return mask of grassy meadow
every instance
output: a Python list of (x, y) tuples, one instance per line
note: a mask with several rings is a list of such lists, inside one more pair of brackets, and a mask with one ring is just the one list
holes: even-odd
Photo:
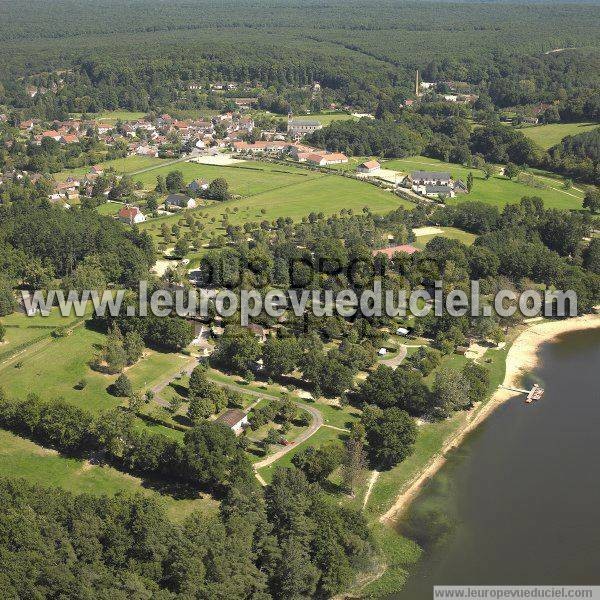
[(447, 200), (448, 205), (464, 201), (480, 201), (497, 206), (501, 208), (507, 204), (518, 203), (523, 196), (537, 196), (543, 199), (546, 207), (570, 210), (581, 210), (584, 192), (575, 188), (567, 190), (562, 189), (562, 183), (550, 178), (546, 179), (536, 173), (535, 178), (544, 188), (530, 186), (515, 179), (511, 180), (502, 175), (495, 175), (486, 180), (482, 171), (476, 169), (421, 156), (385, 161), (382, 166), (387, 169), (397, 170), (406, 173), (417, 170), (449, 171), (454, 178), (461, 178), (465, 183), (469, 172), (473, 172), (474, 180), (473, 188), (470, 194), (459, 194), (456, 198)]
[[(49, 336), (41, 342), (33, 345), (12, 359), (0, 363), (0, 380), (7, 395), (23, 398), (29, 393), (36, 393), (44, 399), (62, 398), (84, 409), (97, 414), (103, 410), (123, 404), (124, 399), (115, 397), (108, 393), (107, 389), (116, 379), (117, 375), (108, 375), (95, 371), (90, 367), (90, 363), (106, 339), (104, 334), (82, 325), (74, 329), (68, 336), (55, 339)], [(125, 370), (135, 390), (143, 391), (155, 385), (170, 374), (177, 372), (188, 359), (182, 355), (171, 353), (162, 353), (147, 349), (144, 356), (139, 362)], [(78, 389), (78, 383), (84, 379), (87, 383), (83, 389)]]
[(533, 126), (519, 128), (522, 133), (543, 148), (547, 149), (559, 143), (565, 136), (576, 135), (596, 128), (600, 125), (597, 123), (558, 123)]
[[(109, 466), (99, 466), (80, 459), (61, 456), (54, 450), (43, 447), (29, 440), (0, 429), (0, 476), (21, 477), (32, 483), (46, 486), (51, 485), (71, 492), (113, 496), (119, 491), (129, 493), (141, 493), (158, 497), (157, 493), (150, 490), (141, 479), (119, 471)], [(201, 510), (208, 513), (215, 512), (219, 504), (210, 498), (196, 499), (176, 499), (167, 495), (159, 496), (172, 520), (179, 521), (186, 517), (192, 510)]]

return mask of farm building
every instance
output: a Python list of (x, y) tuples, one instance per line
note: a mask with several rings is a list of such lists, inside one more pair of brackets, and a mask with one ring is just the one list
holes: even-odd
[(214, 421), (229, 427), (238, 436), (249, 423), (247, 413), (240, 409), (228, 409)]
[(381, 167), (380, 163), (375, 160), (370, 161), (366, 161), (357, 166), (357, 171), (361, 173), (372, 173), (378, 171)]

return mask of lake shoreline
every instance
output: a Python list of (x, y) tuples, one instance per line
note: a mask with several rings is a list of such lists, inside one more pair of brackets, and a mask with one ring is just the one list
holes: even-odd
[[(586, 315), (579, 317), (555, 321), (547, 321), (529, 326), (515, 339), (507, 354), (503, 385), (513, 387), (518, 385), (523, 376), (535, 369), (539, 363), (539, 351), (541, 346), (565, 334), (577, 331), (600, 328), (600, 315)], [(389, 526), (393, 525), (419, 493), (423, 485), (427, 481), (445, 464), (447, 453), (460, 445), (466, 436), (483, 422), (499, 406), (511, 398), (515, 397), (516, 393), (498, 388), (486, 403), (472, 410), (468, 420), (442, 447), (432, 458), (425, 467), (416, 474), (397, 498), (392, 507), (379, 518), (380, 522)]]

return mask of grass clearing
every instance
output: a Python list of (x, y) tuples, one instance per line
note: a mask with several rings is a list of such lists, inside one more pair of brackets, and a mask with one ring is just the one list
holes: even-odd
[[(367, 205), (374, 213), (385, 213), (401, 206), (412, 208), (413, 204), (379, 188), (356, 180), (336, 176), (310, 173), (311, 177), (294, 179), (293, 183), (245, 198), (203, 206), (188, 212), (198, 217), (202, 212), (203, 233), (206, 239), (212, 234), (223, 232), (220, 223), (222, 215), (228, 214), (229, 224), (238, 225), (254, 221), (273, 220), (279, 217), (289, 217), (297, 221), (313, 212), (329, 215), (339, 212), (342, 208), (360, 212)], [(182, 212), (173, 215), (150, 220), (140, 225), (141, 229), (148, 230), (160, 241), (160, 229), (163, 223), (171, 225), (178, 223), (183, 217)], [(183, 225), (181, 231), (186, 232), (187, 225)], [(210, 222), (214, 217), (215, 223)]]
[(457, 240), (462, 243), (469, 246), (473, 244), (477, 236), (473, 234), (454, 227), (438, 227), (443, 233), (428, 235), (418, 236), (412, 244), (416, 247), (422, 249), (426, 246), (427, 243), (436, 237), (443, 237)]
[(577, 189), (564, 190), (561, 183), (540, 177), (536, 173), (536, 180), (546, 187), (542, 188), (530, 186), (515, 180), (511, 180), (501, 175), (493, 176), (486, 180), (482, 171), (421, 156), (404, 159), (395, 159), (384, 163), (383, 168), (409, 173), (414, 170), (430, 170), (449, 171), (454, 178), (461, 178), (465, 183), (469, 172), (473, 172), (474, 182), (473, 188), (470, 194), (461, 194), (454, 198), (447, 200), (448, 205), (466, 201), (481, 201), (501, 208), (508, 204), (518, 203), (523, 196), (537, 196), (543, 199), (546, 207), (570, 210), (581, 210), (584, 193)]
[(285, 467), (291, 465), (294, 455), (300, 450), (312, 446), (318, 447), (328, 442), (337, 440), (341, 442), (346, 434), (337, 430), (326, 427), (322, 427), (307, 440), (294, 448), (274, 463), (258, 470), (259, 474), (269, 484), (272, 480), (274, 471), (276, 467)]
[(522, 133), (543, 148), (547, 149), (561, 142), (564, 137), (571, 135), (575, 135), (598, 128), (599, 123), (557, 123), (555, 124), (540, 125), (518, 128)]
[[(103, 410), (123, 404), (124, 399), (114, 397), (108, 393), (107, 388), (116, 379), (117, 375), (106, 375), (92, 370), (89, 363), (105, 341), (105, 334), (80, 325), (71, 334), (63, 338), (51, 339), (47, 343), (33, 346), (21, 355), (17, 364), (11, 363), (0, 365), (0, 377), (3, 387), (9, 396), (24, 398), (29, 392), (37, 393), (41, 398), (49, 400), (60, 397), (84, 409), (96, 414)], [(188, 359), (181, 354), (163, 353), (147, 349), (144, 358), (125, 371), (135, 390), (142, 391), (156, 384), (168, 374), (182, 367)], [(77, 389), (77, 385), (83, 378), (88, 382), (84, 389)]]
[(180, 521), (194, 510), (201, 510), (207, 514), (216, 512), (219, 504), (210, 498), (177, 500), (169, 496), (159, 495), (144, 486), (141, 479), (121, 472), (109, 466), (92, 465), (80, 459), (63, 457), (53, 450), (45, 448), (27, 439), (19, 437), (7, 431), (0, 430), (0, 476), (21, 477), (34, 484), (55, 486), (76, 494), (85, 493), (98, 496), (104, 494), (112, 496), (121, 491), (129, 493), (142, 493), (160, 498), (167, 510), (169, 517), (175, 521)]

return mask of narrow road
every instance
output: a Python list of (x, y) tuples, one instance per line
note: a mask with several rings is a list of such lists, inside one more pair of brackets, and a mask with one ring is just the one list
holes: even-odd
[[(308, 428), (298, 435), (293, 445), (283, 447), (271, 455), (253, 465), (256, 470), (274, 463), (316, 433), (324, 423), (322, 415), (318, 409), (312, 406), (299, 401), (295, 400), (296, 405), (301, 409), (309, 412), (312, 417), (312, 421)], [(152, 388), (151, 388), (155, 396), (154, 401), (162, 407), (169, 407), (169, 403), (159, 397), (160, 393), (181, 373), (190, 374), (198, 363), (198, 358), (192, 358), (183, 369), (178, 369), (176, 373), (171, 375), (163, 380)], [(215, 384), (227, 389), (231, 389), (247, 395), (278, 401), (280, 399), (275, 396), (255, 390), (249, 389), (239, 385), (212, 380)]]
[(323, 418), (320, 412), (316, 408), (299, 402), (295, 402), (300, 408), (309, 412), (313, 418), (310, 426), (299, 435), (291, 446), (285, 446), (261, 461), (254, 464), (254, 469), (259, 469), (270, 465), (278, 460), (300, 444), (309, 439), (323, 424)]
[(403, 345), (399, 347), (398, 352), (395, 356), (389, 359), (385, 359), (378, 361), (378, 364), (382, 364), (390, 367), (395, 370), (399, 366), (406, 356), (407, 352), (407, 347)]

